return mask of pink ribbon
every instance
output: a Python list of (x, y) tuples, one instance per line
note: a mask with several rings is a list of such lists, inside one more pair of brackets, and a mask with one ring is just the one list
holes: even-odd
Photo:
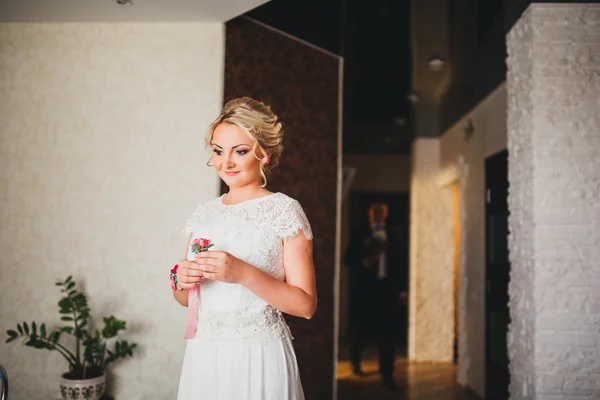
[(199, 285), (198, 285), (189, 290), (188, 297), (188, 318), (186, 330), (184, 337), (184, 339), (189, 339), (194, 338), (198, 322), (197, 318), (199, 299)]

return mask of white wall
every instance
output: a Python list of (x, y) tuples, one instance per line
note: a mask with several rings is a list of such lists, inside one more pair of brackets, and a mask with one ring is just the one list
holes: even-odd
[[(140, 344), (135, 356), (112, 369), (112, 394), (121, 399), (174, 399), (184, 347), (185, 309), (174, 302), (167, 282), (168, 269), (183, 256), (185, 241), (180, 229), (198, 201), (218, 194), (218, 177), (205, 165), (208, 155), (203, 148), (204, 129), (222, 105), (224, 34), (223, 24), (1, 24), (0, 29), (0, 220), (0, 327), (1, 337), (20, 320), (44, 321), (51, 326), (58, 321), (56, 304), (60, 296), (54, 280), (72, 274), (88, 294), (94, 318), (113, 314), (127, 321), (129, 329), (124, 337)], [(2, 339), (0, 361), (9, 371), (12, 400), (45, 400), (58, 397), (57, 378), (68, 366), (57, 354), (30, 349), (18, 344), (4, 344)]]
[[(459, 315), (459, 360), (458, 379), (461, 384), (467, 384), (483, 396), (485, 383), (485, 251), (485, 205), (484, 201), (485, 185), (485, 159), (507, 147), (506, 115), (507, 111), (506, 86), (502, 84), (468, 114), (441, 136), (441, 165), (444, 170), (456, 168), (456, 178), (461, 180), (461, 244), (462, 250), (460, 272)], [(465, 138), (465, 128), (470, 118), (474, 130), (469, 139)]]

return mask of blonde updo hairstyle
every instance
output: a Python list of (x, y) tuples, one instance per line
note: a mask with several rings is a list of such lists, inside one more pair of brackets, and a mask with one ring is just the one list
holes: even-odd
[[(209, 126), (206, 142), (206, 146), (212, 146), (214, 134), (216, 127), (223, 123), (235, 124), (247, 133), (254, 143), (253, 151), (254, 155), (260, 162), (260, 172), (263, 179), (263, 183), (262, 187), (266, 186), (267, 180), (266, 176), (278, 163), (283, 151), (283, 126), (280, 120), (271, 110), (271, 108), (263, 103), (248, 97), (244, 97), (230, 100), (223, 108), (220, 114)], [(257, 150), (260, 150), (262, 157), (257, 154)], [(268, 158), (271, 161), (267, 164)]]

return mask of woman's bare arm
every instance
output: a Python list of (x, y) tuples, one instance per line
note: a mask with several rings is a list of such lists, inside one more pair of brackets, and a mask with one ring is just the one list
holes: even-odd
[(244, 265), (239, 283), (243, 284), (255, 294), (279, 310), (288, 314), (309, 319), (314, 315), (317, 307), (317, 298), (312, 245), (312, 241), (307, 239), (302, 231), (293, 238), (284, 241), (284, 266), (286, 277), (285, 282), (275, 278), (260, 270), (241, 261)]

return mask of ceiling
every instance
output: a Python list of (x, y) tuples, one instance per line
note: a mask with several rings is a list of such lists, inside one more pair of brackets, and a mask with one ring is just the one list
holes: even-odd
[(2, 0), (0, 7), (0, 22), (224, 22), (248, 11), (270, 0), (132, 0), (132, 5), (120, 5), (114, 0)]
[(344, 137), (343, 150), (345, 154), (410, 154), (413, 129), (411, 119), (411, 106), (406, 96), (411, 92), (411, 63), (410, 28), (411, 2), (406, 0), (273, 0), (245, 14), (250, 17), (343, 57), (344, 61), (343, 91)]

